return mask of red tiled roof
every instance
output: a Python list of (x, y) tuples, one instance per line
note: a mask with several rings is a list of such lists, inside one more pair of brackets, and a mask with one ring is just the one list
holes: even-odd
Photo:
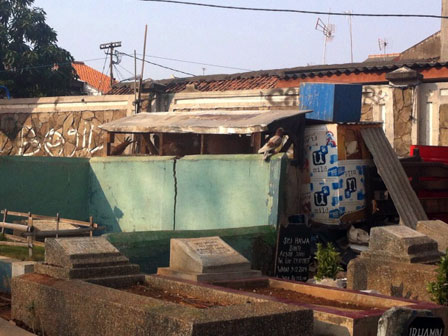
[[(266, 75), (265, 74), (260, 76), (245, 78), (241, 77), (235, 78), (230, 78), (208, 79), (204, 77), (204, 79), (196, 77), (181, 79), (180, 81), (172, 80), (162, 80), (160, 83), (166, 84), (165, 93), (175, 93), (180, 92), (186, 89), (188, 85), (194, 86), (194, 90), (203, 92), (216, 91), (241, 90), (260, 89), (266, 89), (275, 88), (280, 78), (278, 76)], [(106, 94), (133, 94), (133, 85), (125, 86), (115, 86)]]
[(258, 76), (260, 77), (246, 78), (238, 78), (215, 80), (210, 81), (204, 80), (197, 81), (193, 77), (191, 81), (175, 82), (168, 83), (165, 93), (176, 93), (185, 90), (188, 84), (194, 84), (194, 89), (198, 91), (218, 91), (239, 90), (262, 89), (269, 89), (275, 87), (279, 79), (277, 76)]
[(80, 80), (87, 83), (89, 85), (104, 94), (111, 90), (110, 81), (110, 77), (86, 65), (82, 62), (73, 62), (72, 65), (78, 75)]

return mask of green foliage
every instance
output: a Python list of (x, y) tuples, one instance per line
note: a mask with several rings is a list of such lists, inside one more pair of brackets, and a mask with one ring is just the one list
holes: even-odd
[(38, 246), (33, 246), (33, 255), (30, 259), (29, 254), (28, 247), (16, 246), (4, 245), (0, 245), (0, 255), (24, 261), (24, 260), (43, 261), (44, 259), (45, 250), (44, 247)]
[(7, 240), (4, 234), (2, 233), (0, 233), (0, 241), (6, 241)]
[(340, 254), (336, 250), (332, 243), (329, 243), (325, 248), (321, 243), (317, 243), (317, 251), (315, 259), (316, 259), (318, 264), (317, 269), (317, 273), (315, 277), (318, 281), (324, 278), (330, 278), (335, 279), (338, 272), (342, 271), (342, 268), (339, 266), (340, 262)]
[(70, 93), (70, 86), (76, 75), (71, 65), (73, 58), (69, 52), (57, 46), (57, 33), (45, 23), (45, 13), (43, 9), (31, 6), (35, 0), (0, 0), (0, 85), (7, 86), (13, 97), (32, 97), (65, 95)]
[[(437, 280), (434, 282), (430, 282), (427, 286), (427, 290), (430, 294), (432, 300), (438, 304), (448, 306), (448, 259), (447, 255), (442, 257), (437, 269)], [(448, 248), (446, 252), (448, 255)]]

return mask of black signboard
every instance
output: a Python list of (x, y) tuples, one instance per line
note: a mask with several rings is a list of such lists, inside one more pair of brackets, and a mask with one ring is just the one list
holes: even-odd
[(445, 327), (442, 319), (438, 317), (415, 317), (410, 323), (408, 327), (403, 332), (402, 336), (443, 336), (444, 334)]
[(309, 264), (310, 260), (310, 252), (311, 232), (305, 223), (305, 216), (293, 216), (290, 224), (286, 227), (281, 225), (279, 227), (277, 239), (275, 270), (275, 276), (279, 278), (300, 281), (307, 281), (308, 279)]

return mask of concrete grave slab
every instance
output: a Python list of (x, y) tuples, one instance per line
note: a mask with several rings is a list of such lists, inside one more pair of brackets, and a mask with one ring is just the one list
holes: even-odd
[(372, 228), (370, 235), (369, 250), (361, 253), (361, 256), (368, 257), (382, 258), (388, 261), (411, 263), (434, 263), (440, 260), (440, 254), (438, 251), (437, 242), (423, 234), (403, 225), (395, 225), (391, 226), (377, 227)]
[(426, 221), (417, 221), (417, 231), (428, 236), (430, 238), (434, 240), (438, 243), (438, 248), (440, 253), (445, 253), (448, 248), (448, 224), (440, 220), (430, 220)]
[[(198, 299), (216, 300), (226, 305), (202, 309), (157, 298), (139, 295), (122, 290), (113, 289), (77, 280), (61, 280), (38, 274), (30, 274), (13, 279), (12, 302), (12, 318), (30, 326), (43, 327), (47, 336), (72, 335), (72, 336), (91, 335), (105, 336), (110, 335), (119, 336), (123, 335), (210, 336), (231, 336), (235, 335), (248, 336), (256, 335), (301, 336), (313, 336), (313, 314), (310, 309), (271, 301), (264, 298), (254, 298), (240, 293), (224, 292), (212, 286), (198, 284), (153, 276), (146, 277), (145, 286), (173, 293), (186, 294), (191, 300)], [(32, 306), (37, 314), (29, 313)]]
[(205, 282), (243, 278), (257, 277), (262, 275), (260, 271), (251, 270), (250, 262), (225, 242), (219, 237), (207, 237), (205, 238), (175, 239), (171, 239), (170, 244), (170, 268), (158, 268), (158, 274), (189, 280)]

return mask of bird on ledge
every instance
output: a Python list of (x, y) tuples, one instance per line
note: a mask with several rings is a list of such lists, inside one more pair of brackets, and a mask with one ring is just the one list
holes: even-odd
[(276, 131), (274, 136), (268, 140), (268, 141), (263, 147), (259, 149), (258, 153), (260, 154), (263, 153), (264, 155), (263, 157), (265, 161), (268, 161), (269, 157), (276, 153), (275, 152), (276, 148), (280, 146), (282, 144), (283, 140), (284, 131), (281, 127), (276, 130)]

